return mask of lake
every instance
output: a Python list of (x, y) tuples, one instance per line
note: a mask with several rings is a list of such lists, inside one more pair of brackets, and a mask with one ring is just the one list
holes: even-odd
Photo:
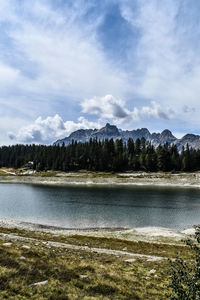
[(184, 229), (200, 223), (200, 190), (196, 189), (130, 186), (123, 187), (119, 186), (115, 187), (109, 186), (53, 186), (14, 184), (6, 184), (0, 183), (0, 218), (5, 218), (42, 224), (58, 226), (69, 228), (102, 227), (126, 227), (130, 228), (148, 226), (160, 226), (175, 229)]

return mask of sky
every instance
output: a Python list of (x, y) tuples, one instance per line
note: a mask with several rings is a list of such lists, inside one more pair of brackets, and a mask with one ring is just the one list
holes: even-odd
[(82, 128), (100, 128), (108, 122), (122, 129), (134, 129), (146, 127), (152, 132), (159, 132), (167, 128), (173, 132), (175, 136), (180, 137), (187, 133), (200, 133), (200, 1), (191, 0), (58, 0), (0, 0), (0, 145), (23, 143), (42, 143), (49, 144), (60, 138), (66, 137), (73, 131)]

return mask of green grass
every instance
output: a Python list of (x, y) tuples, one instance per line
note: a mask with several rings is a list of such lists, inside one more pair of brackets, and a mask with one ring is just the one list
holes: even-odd
[(53, 177), (57, 176), (57, 172), (55, 171), (48, 171), (44, 172), (46, 171), (40, 171), (42, 172), (37, 172), (33, 174), (28, 175), (28, 176), (32, 176), (47, 177)]
[[(0, 232), (16, 234), (26, 237), (37, 238), (39, 242), (15, 241), (10, 240), (12, 246), (5, 246), (4, 243), (9, 241), (9, 237), (4, 240), (0, 238), (0, 299), (72, 299), (136, 299), (168, 299), (169, 290), (168, 285), (170, 277), (170, 267), (168, 259), (156, 262), (149, 262), (144, 259), (138, 259), (131, 263), (125, 262), (126, 257), (120, 257), (79, 250), (73, 250), (51, 247), (40, 242), (43, 240), (48, 240), (69, 243), (76, 245), (86, 245), (89, 247), (96, 247), (128, 251), (130, 252), (169, 257), (174, 258), (178, 254), (187, 259), (191, 260), (193, 256), (187, 247), (146, 243), (144, 242), (134, 242), (103, 238), (91, 237), (77, 235), (69, 236), (57, 236), (46, 233), (26, 231), (24, 230), (0, 228)], [(48, 284), (41, 286), (32, 286), (33, 283), (48, 280)], [(23, 248), (23, 245), (29, 245), (30, 249)], [(150, 271), (153, 269), (157, 270), (153, 275)]]
[[(164, 294), (167, 290), (165, 285), (167, 282), (167, 271), (169, 267), (167, 262), (157, 263), (149, 263), (139, 260), (133, 263), (126, 263), (123, 258), (117, 258), (112, 256), (89, 253), (82, 251), (77, 251), (58, 249), (54, 249), (31, 245), (31, 249), (23, 249), (20, 243), (12, 247), (7, 247), (3, 246), (1, 241), (0, 246), (0, 284), (1, 288), (0, 299), (95, 299), (125, 299), (165, 299)], [(48, 279), (48, 284), (44, 286), (33, 286), (32, 284)], [(156, 269), (157, 278), (149, 273), (152, 268)], [(25, 261), (20, 259), (21, 256), (25, 257)], [(83, 279), (81, 275), (86, 275)]]
[(91, 248), (103, 248), (131, 252), (140, 254), (151, 255), (155, 255), (164, 257), (169, 258), (175, 258), (179, 255), (186, 259), (189, 259), (193, 257), (193, 253), (187, 250), (190, 248), (182, 244), (170, 245), (159, 243), (148, 242), (140, 241), (129, 241), (115, 238), (97, 237), (76, 234), (70, 235), (54, 235), (49, 233), (36, 231), (36, 232), (32, 231), (22, 230), (15, 228), (10, 229), (6, 228), (0, 227), (0, 232), (5, 233), (10, 233), (17, 234), (24, 237), (40, 239), (46, 241), (52, 241), (82, 246), (87, 246)]

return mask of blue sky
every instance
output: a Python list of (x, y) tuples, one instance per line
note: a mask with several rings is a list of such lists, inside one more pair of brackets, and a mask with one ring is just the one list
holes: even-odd
[(0, 0), (0, 126), (1, 130), (0, 144), (27, 143), (50, 143), (80, 128), (98, 128), (109, 122), (123, 129), (132, 129), (148, 127), (150, 131), (161, 131), (168, 127), (178, 137), (190, 132), (200, 134), (200, 121), (199, 117), (200, 101), (200, 2), (195, 0), (87, 0)]

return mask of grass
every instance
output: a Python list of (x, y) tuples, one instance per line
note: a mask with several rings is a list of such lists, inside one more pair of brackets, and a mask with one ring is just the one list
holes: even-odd
[(49, 233), (43, 232), (37, 232), (24, 230), (16, 228), (8, 229), (9, 228), (0, 227), (0, 232), (9, 234), (10, 233), (16, 234), (21, 236), (30, 238), (41, 239), (45, 241), (52, 241), (70, 244), (81, 246), (86, 246), (90, 248), (103, 248), (131, 252), (140, 254), (151, 255), (155, 255), (164, 257), (169, 258), (174, 258), (178, 256), (176, 255), (181, 255), (184, 259), (189, 259), (193, 257), (193, 253), (188, 251), (189, 247), (182, 244), (167, 245), (167, 244), (139, 241), (129, 241), (115, 238), (97, 237), (76, 234), (74, 235), (54, 235)]
[[(160, 288), (165, 289), (163, 279), (161, 282), (161, 276), (167, 275), (167, 268), (163, 273), (163, 265), (161, 269), (161, 264), (144, 263), (142, 260), (131, 264), (124, 262), (124, 260), (106, 255), (91, 254), (86, 252), (56, 249), (51, 249), (31, 246), (31, 249), (22, 249), (19, 244), (13, 248), (5, 247), (0, 244), (0, 265), (1, 271), (0, 279), (1, 291), (0, 293), (1, 299), (10, 299), (16, 296), (20, 299), (91, 299), (122, 299), (164, 299), (163, 292), (159, 291), (158, 284)], [(48, 285), (35, 287), (31, 284), (48, 279)], [(156, 268), (158, 278), (154, 276), (149, 276), (151, 268)], [(25, 260), (20, 260), (21, 256), (25, 257)]]
[[(75, 235), (69, 236), (57, 236), (46, 233), (12, 229), (0, 228), (0, 232), (16, 234), (26, 237), (38, 238), (38, 242), (14, 241), (10, 240), (11, 245), (6, 246), (5, 243), (9, 242), (9, 238), (4, 239), (0, 238), (0, 299), (73, 299), (128, 299), (168, 299), (169, 290), (167, 286), (170, 278), (170, 266), (168, 260), (164, 260), (157, 262), (152, 262), (142, 259), (137, 259), (132, 263), (125, 262), (126, 258), (102, 254), (93, 253), (88, 251), (67, 249), (51, 247), (42, 243), (42, 240), (49, 240), (70, 243), (76, 245), (86, 245), (90, 247), (96, 247), (128, 251), (130, 252), (169, 257), (175, 257), (179, 254), (186, 259), (192, 259), (193, 257), (188, 248), (174, 245), (169, 245), (153, 244), (142, 242), (134, 242), (111, 239)], [(47, 280), (47, 285), (35, 286), (32, 284)], [(31, 248), (23, 248), (26, 244)], [(150, 273), (153, 268), (156, 273)]]

